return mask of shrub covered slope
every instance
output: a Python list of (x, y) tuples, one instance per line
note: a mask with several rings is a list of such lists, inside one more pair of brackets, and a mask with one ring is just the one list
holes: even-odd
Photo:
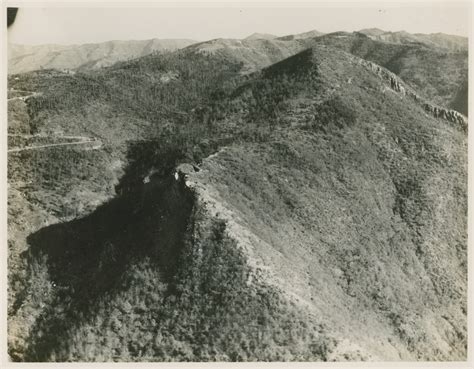
[(456, 50), (451, 50), (423, 43), (409, 42), (392, 43), (374, 40), (361, 33), (352, 33), (338, 32), (311, 39), (303, 40), (306, 46), (321, 44), (342, 49), (357, 56), (376, 63), (387, 68), (407, 82), (421, 95), (436, 104), (455, 109), (467, 116), (467, 94), (459, 91), (467, 90), (468, 68), (468, 53), (467, 48)]
[[(466, 358), (466, 283), (467, 143), (465, 131), (455, 124), (427, 114), (417, 102), (398, 92), (349, 53), (321, 44), (253, 74), (242, 76), (242, 66), (218, 55), (189, 54), (189, 50), (144, 58), (97, 71), (70, 75), (46, 71), (20, 76), (14, 87), (43, 93), (27, 101), (30, 130), (34, 133), (88, 134), (102, 138), (105, 147), (95, 150), (52, 156), (54, 151), (10, 156), (10, 176), (10, 257), (9, 353), (14, 360), (44, 361), (293, 360), (450, 360)], [(80, 198), (83, 207), (74, 218), (62, 213), (59, 204), (73, 204), (71, 192), (91, 194)], [(24, 230), (17, 222), (18, 216), (43, 218)], [(70, 163), (77, 163), (79, 173), (88, 168), (87, 179), (76, 175)], [(30, 161), (36, 169), (33, 174), (18, 164)], [(102, 199), (103, 205), (94, 210), (93, 200)], [(195, 166), (180, 166), (175, 175), (176, 165), (186, 162)]]

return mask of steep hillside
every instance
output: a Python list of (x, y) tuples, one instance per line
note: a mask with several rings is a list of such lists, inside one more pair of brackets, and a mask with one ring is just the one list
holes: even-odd
[(13, 74), (22, 73), (42, 69), (56, 69), (61, 70), (84, 69), (93, 69), (111, 65), (117, 62), (136, 58), (150, 54), (157, 51), (174, 50), (185, 47), (195, 42), (194, 40), (176, 39), (150, 39), (152, 40), (134, 41), (112, 41), (94, 44), (74, 45), (41, 45), (37, 46), (9, 44), (8, 49), (8, 73)]
[[(206, 101), (210, 90), (214, 90), (238, 68), (232, 64), (202, 56), (187, 61), (179, 55), (164, 54), (128, 63), (124, 66), (91, 72), (79, 72), (73, 75), (57, 71), (42, 71), (9, 77), (9, 89), (16, 91), (28, 91), (35, 94), (24, 101), (16, 99), (9, 101), (9, 117), (15, 116), (14, 127), (8, 127), (11, 134), (30, 135), (36, 139), (64, 140), (68, 136), (84, 136), (98, 138), (103, 144), (101, 148), (92, 150), (78, 146), (60, 146), (47, 149), (28, 150), (9, 153), (9, 279), (10, 287), (9, 312), (10, 352), (13, 358), (23, 360), (26, 348), (25, 341), (34, 325), (36, 318), (44, 312), (45, 298), (52, 291), (46, 265), (41, 262), (28, 262), (25, 252), (29, 249), (26, 237), (46, 225), (86, 216), (99, 205), (117, 194), (117, 178), (130, 177), (136, 182), (142, 181), (135, 169), (123, 172), (128, 160), (128, 148), (131, 141), (156, 139), (165, 147), (167, 152), (186, 150), (186, 142), (192, 142), (192, 133), (181, 128), (182, 111), (190, 112), (191, 108)], [(23, 144), (21, 137), (11, 136), (9, 148), (21, 148)], [(207, 145), (214, 146), (212, 138)]]
[[(430, 47), (422, 43), (396, 43), (377, 41), (361, 33), (350, 33), (338, 32), (320, 37), (306, 40), (305, 45), (309, 46), (318, 44), (338, 48), (385, 67), (403, 79), (422, 96), (439, 105), (452, 108), (459, 105), (457, 98), (458, 90), (467, 83), (468, 59), (467, 50), (459, 51), (450, 51), (436, 47)], [(467, 99), (463, 103), (467, 107)], [(462, 111), (466, 115), (466, 110)]]
[(441, 34), (421, 35), (413, 35), (405, 32), (391, 33), (385, 33), (376, 37), (358, 33), (337, 32), (325, 35), (317, 31), (311, 31), (302, 34), (285, 36), (270, 40), (241, 40), (219, 39), (192, 45), (185, 50), (190, 50), (219, 55), (229, 60), (242, 63), (244, 73), (252, 72), (284, 59), (314, 45), (325, 45), (343, 50), (387, 68), (405, 81), (422, 96), (440, 106), (456, 109), (463, 114), (467, 116), (467, 94), (463, 94), (463, 86), (467, 86), (468, 56), (467, 47), (444, 47), (451, 42), (468, 42), (465, 38)]
[[(295, 128), (270, 144), (234, 146), (220, 153), (207, 162), (206, 170), (192, 176), (206, 181), (203, 191), (217, 204), (230, 212), (219, 211), (232, 219), (233, 223), (248, 230), (259, 240), (249, 243), (254, 256), (275, 273), (272, 277), (315, 309), (320, 317), (344, 337), (368, 358), (420, 358), (429, 359), (463, 355), (465, 349), (466, 277), (466, 137), (459, 126), (426, 116), (421, 108), (372, 74), (370, 70), (361, 69), (357, 60), (330, 49), (318, 48), (269, 68), (265, 73), (270, 79), (292, 74), (307, 81), (302, 63), (311, 65), (310, 75), (317, 84), (286, 102), (288, 111), (280, 113)], [(338, 313), (333, 315), (333, 306), (338, 306)], [(376, 327), (368, 332), (362, 326)]]
[[(465, 360), (467, 347), (467, 223), (467, 139), (465, 122), (450, 119), (452, 113), (420, 99), (405, 82), (381, 67), (336, 48), (319, 45), (253, 73), (245, 73), (226, 52), (232, 48), (247, 49), (231, 41), (218, 41), (171, 54), (153, 55), (98, 71), (71, 74), (42, 72), (10, 78), (12, 88), (39, 93), (26, 101), (31, 133), (91, 134), (104, 141), (102, 148), (65, 155), (65, 151), (23, 152), (31, 157), (9, 156), (10, 199), (9, 222), (16, 238), (10, 238), (9, 273), (11, 292), (9, 311), (9, 353), (15, 361), (107, 361), (406, 360)], [(71, 199), (68, 191), (75, 189), (94, 194), (77, 202), (90, 205), (70, 216), (57, 208)], [(18, 219), (40, 217), (25, 231)], [(34, 194), (43, 194), (35, 206), (30, 206)], [(56, 221), (42, 215), (53, 209)], [(30, 171), (21, 164), (27, 162), (39, 170)]]

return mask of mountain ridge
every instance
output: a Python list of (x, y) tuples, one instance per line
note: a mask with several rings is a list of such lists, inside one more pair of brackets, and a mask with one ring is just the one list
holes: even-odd
[[(449, 51), (419, 43), (414, 44), (390, 43), (373, 39), (361, 33), (335, 33), (303, 41), (307, 48), (317, 44), (321, 44), (340, 49), (384, 67), (396, 74), (406, 82), (423, 97), (438, 105), (452, 108), (456, 102), (456, 98), (459, 90), (467, 81), (468, 64), (467, 51)], [(456, 108), (462, 107), (459, 112), (467, 116), (467, 100), (464, 100), (464, 105), (457, 104)]]
[(442, 32), (425, 34), (423, 33), (416, 33), (412, 34), (405, 31), (384, 31), (380, 29), (363, 29), (357, 32), (365, 34), (375, 40), (396, 43), (421, 43), (426, 45), (439, 47), (453, 51), (464, 51), (468, 49), (468, 38), (463, 36), (446, 34)]
[(85, 67), (89, 69), (112, 65), (116, 62), (146, 55), (155, 51), (174, 50), (187, 46), (196, 42), (192, 40), (182, 39), (151, 39), (147, 40), (139, 40), (125, 41), (121, 40), (98, 43), (92, 43), (76, 45), (61, 45), (57, 44), (41, 45), (23, 45), (9, 44), (8, 53), (9, 66), (8, 71), (9, 74), (14, 74), (36, 70), (42, 68), (49, 69), (53, 68), (58, 69), (80, 69)]
[[(279, 45), (276, 41), (217, 40), (170, 53), (150, 55), (104, 68), (71, 74), (46, 70), (9, 78), (14, 90), (36, 92), (24, 101), (14, 99), (15, 105), (25, 103), (26, 114), (11, 112), (43, 140), (46, 132), (100, 137), (105, 145), (97, 150), (57, 147), (53, 151), (9, 153), (9, 225), (18, 239), (10, 240), (12, 301), (9, 307), (9, 351), (14, 361), (192, 361), (465, 360), (467, 351), (467, 205), (467, 133), (448, 121), (449, 114), (430, 114), (405, 79), (355, 54), (352, 45), (368, 45), (347, 33), (335, 33), (288, 57), (283, 52), (257, 53), (248, 46), (267, 47)], [(23, 230), (29, 202), (57, 219), (44, 226), (38, 221), (33, 229)], [(20, 208), (14, 206), (16, 196), (22, 198)], [(248, 60), (253, 63), (253, 70), (241, 62)], [(78, 209), (78, 216), (69, 217), (71, 210)], [(92, 200), (103, 199), (100, 206)]]
[(244, 40), (261, 39), (274, 39), (278, 37), (278, 36), (272, 34), (264, 33), (258, 33), (256, 32), (244, 38)]

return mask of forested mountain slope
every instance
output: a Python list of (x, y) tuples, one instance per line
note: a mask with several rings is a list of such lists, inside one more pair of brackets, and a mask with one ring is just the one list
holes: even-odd
[[(27, 128), (34, 134), (98, 136), (105, 145), (96, 150), (65, 149), (9, 155), (10, 247), (9, 353), (15, 361), (114, 360), (145, 361), (192, 360), (464, 360), (467, 346), (467, 228), (467, 127), (438, 116), (400, 89), (403, 79), (393, 84), (365, 61), (337, 47), (319, 44), (261, 70), (255, 61), (253, 74), (238, 60), (228, 57), (233, 40), (224, 53), (187, 49), (171, 54), (153, 55), (99, 70), (69, 74), (45, 71), (10, 77), (11, 88), (39, 92), (25, 101)], [(26, 119), (16, 111), (15, 119)]]
[[(429, 46), (422, 43), (393, 43), (374, 40), (361, 33), (351, 33), (337, 32), (339, 33), (328, 34), (317, 38), (304, 40), (306, 46), (321, 44), (342, 49), (355, 55), (383, 66), (396, 74), (416, 90), (419, 94), (437, 104), (443, 106), (456, 109), (463, 114), (467, 116), (467, 94), (462, 94), (462, 90), (467, 88), (468, 68), (468, 54), (467, 49), (453, 51), (433, 45)], [(462, 96), (462, 103), (460, 103), (460, 96)]]
[(343, 50), (387, 68), (405, 81), (421, 95), (438, 105), (458, 110), (462, 114), (467, 115), (467, 95), (465, 91), (467, 87), (468, 55), (467, 48), (446, 48), (436, 43), (426, 43), (405, 38), (400, 39), (396, 43), (389, 40), (384, 41), (378, 38), (373, 39), (362, 33), (355, 33), (338, 32), (324, 35), (316, 32), (299, 35), (274, 39), (248, 39), (242, 40), (218, 39), (192, 45), (187, 50), (220, 55), (229, 60), (243, 64), (243, 72), (252, 72), (281, 60), (314, 45), (325, 45)]
[(277, 37), (272, 35), (255, 33), (242, 40), (234, 39), (217, 39), (197, 43), (191, 40), (156, 39), (141, 41), (112, 41), (104, 43), (79, 45), (43, 45), (37, 46), (9, 45), (9, 73), (13, 74), (42, 69), (66, 70), (70, 73), (80, 70), (90, 70), (154, 53), (179, 49), (188, 46), (188, 51), (216, 54), (232, 62), (243, 63), (242, 73), (253, 72), (297, 53), (315, 44), (324, 44), (339, 48), (381, 65), (394, 72), (416, 89), (421, 95), (439, 105), (455, 109), (467, 116), (467, 38), (443, 34), (410, 34), (406, 32), (387, 32), (376, 29), (368, 29), (352, 33), (336, 32), (325, 35), (315, 30), (299, 34)]

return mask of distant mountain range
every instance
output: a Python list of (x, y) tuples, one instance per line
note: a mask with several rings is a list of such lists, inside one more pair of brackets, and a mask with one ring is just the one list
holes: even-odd
[(460, 36), (446, 34), (442, 33), (422, 34), (421, 33), (411, 34), (405, 31), (393, 32), (388, 32), (375, 28), (365, 29), (358, 31), (364, 34), (375, 40), (400, 44), (413, 43), (418, 43), (441, 48), (453, 51), (463, 51), (468, 49), (468, 38)]
[(111, 65), (119, 61), (136, 58), (150, 54), (156, 51), (162, 51), (167, 50), (172, 51), (189, 45), (197, 41), (185, 39), (152, 39), (150, 40), (128, 41), (111, 41), (100, 43), (76, 45), (40, 45), (36, 46), (11, 44), (8, 48), (8, 73), (13, 74), (22, 73), (34, 70), (45, 69), (93, 69)]
[[(111, 65), (117, 62), (145, 56), (157, 51), (171, 51), (179, 49), (195, 44), (197, 49), (206, 50), (215, 50), (219, 48), (230, 48), (242, 53), (242, 59), (254, 59), (250, 67), (260, 67), (264, 60), (266, 65), (270, 65), (278, 55), (286, 57), (304, 49), (301, 41), (320, 37), (326, 34), (316, 30), (312, 30), (304, 33), (281, 36), (264, 33), (254, 33), (243, 39), (219, 39), (200, 42), (188, 39), (158, 39), (131, 41), (114, 41), (77, 45), (57, 45), (53, 44), (41, 45), (28, 45), (10, 44), (8, 50), (8, 74), (14, 74), (43, 69), (94, 69)], [(448, 51), (460, 52), (468, 50), (468, 38), (440, 33), (426, 34), (411, 34), (404, 31), (396, 32), (388, 32), (375, 28), (358, 31), (373, 40), (394, 44), (416, 44)], [(270, 54), (270, 56), (261, 56), (262, 52), (258, 50), (269, 46), (269, 50), (263, 50), (263, 54)], [(333, 36), (337, 33), (329, 33)]]

